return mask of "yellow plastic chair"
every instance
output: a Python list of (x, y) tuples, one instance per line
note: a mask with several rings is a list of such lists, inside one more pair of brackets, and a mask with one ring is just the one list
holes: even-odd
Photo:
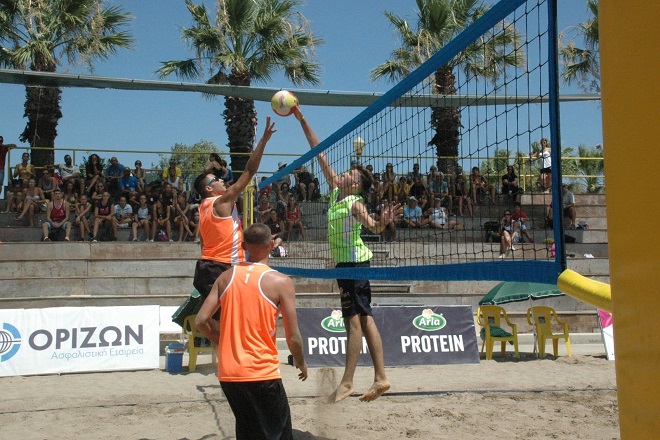
[[(503, 358), (505, 355), (507, 342), (513, 343), (515, 356), (519, 358), (517, 326), (509, 321), (506, 312), (502, 307), (494, 305), (482, 305), (477, 312), (477, 319), (478, 323), (485, 331), (481, 352), (482, 354), (486, 347), (486, 360), (492, 359), (493, 352), (493, 348), (495, 341), (501, 342), (501, 353)], [(505, 330), (501, 327), (502, 319), (511, 329), (510, 333)]]
[[(560, 321), (556, 312), (552, 307), (542, 306), (535, 306), (528, 309), (527, 314), (527, 320), (530, 325), (534, 325), (536, 329), (539, 351), (539, 355), (542, 359), (545, 355), (545, 347), (547, 339), (552, 339), (554, 356), (558, 357), (558, 345), (559, 339), (565, 339), (568, 357), (572, 357), (571, 350), (570, 337), (567, 323)], [(552, 329), (553, 319), (557, 325), (562, 327), (563, 331), (560, 333), (553, 333)], [(536, 346), (533, 351), (536, 352)]]
[(198, 353), (211, 353), (213, 363), (217, 363), (217, 354), (216, 352), (217, 348), (213, 346), (203, 347), (195, 347), (195, 338), (205, 338), (205, 335), (198, 330), (195, 325), (196, 314), (187, 316), (184, 320), (183, 331), (184, 336), (188, 336), (189, 368), (189, 372), (194, 372), (196, 369), (197, 359)]

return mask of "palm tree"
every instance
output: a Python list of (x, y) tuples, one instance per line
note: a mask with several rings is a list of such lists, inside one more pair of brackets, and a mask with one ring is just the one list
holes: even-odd
[[(592, 17), (585, 22), (570, 28), (563, 32), (560, 41), (568, 39), (567, 43), (563, 43), (559, 53), (564, 69), (562, 73), (562, 79), (568, 84), (575, 83), (586, 92), (600, 92), (599, 34), (598, 27), (598, 0), (587, 0), (587, 5)], [(576, 39), (582, 39), (585, 47), (581, 48), (576, 45)]]
[[(133, 42), (132, 35), (122, 30), (132, 18), (119, 7), (104, 7), (104, 0), (0, 0), (0, 67), (45, 72), (56, 72), (60, 65), (73, 66), (83, 64), (91, 71), (95, 60), (108, 58), (120, 48), (130, 48)], [(26, 86), (25, 116), (29, 120), (20, 138), (21, 142), (28, 142), (32, 148), (47, 148), (32, 150), (32, 163), (38, 167), (54, 163), (54, 149), (58, 121), (62, 116), (60, 104), (62, 90), (57, 87)]]
[[(427, 60), (488, 10), (480, 0), (417, 0), (417, 29), (412, 29), (407, 20), (385, 11), (385, 15), (400, 35), (402, 46), (393, 51), (389, 60), (373, 69), (371, 73), (372, 81), (385, 77), (391, 81), (399, 80)], [(447, 64), (440, 67), (435, 73), (433, 81), (435, 93), (442, 95), (456, 94), (456, 89), (455, 69), (461, 69), (468, 75), (495, 81), (503, 75), (507, 66), (520, 66), (524, 64), (525, 56), (519, 43), (521, 37), (514, 27), (507, 23), (502, 23), (498, 32), (489, 32), (471, 44)], [(456, 164), (461, 126), (461, 109), (456, 107), (433, 107), (430, 122), (436, 133), (429, 145), (436, 145), (438, 158), (437, 165), (441, 171), (452, 173)]]
[[(319, 84), (319, 66), (314, 60), (313, 46), (321, 44), (321, 40), (312, 34), (303, 16), (293, 10), (302, 3), (294, 0), (217, 0), (215, 21), (210, 20), (205, 5), (194, 5), (192, 0), (185, 1), (194, 23), (192, 27), (182, 29), (182, 39), (195, 51), (195, 56), (187, 60), (165, 62), (157, 72), (162, 78), (173, 73), (184, 79), (196, 79), (202, 77), (207, 69), (210, 75), (207, 84), (228, 84), (236, 86), (250, 86), (254, 80), (268, 82), (274, 73), (280, 71), (295, 85)], [(237, 175), (244, 170), (249, 154), (253, 149), (256, 119), (256, 113), (253, 100), (226, 96), (223, 116), (225, 121), (232, 168)]]

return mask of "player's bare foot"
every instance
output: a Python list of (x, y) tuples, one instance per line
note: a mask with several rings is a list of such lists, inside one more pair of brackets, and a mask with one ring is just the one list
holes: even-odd
[(353, 394), (355, 390), (351, 384), (340, 384), (334, 392), (326, 399), (326, 403), (336, 403), (341, 401)]
[(365, 402), (369, 402), (375, 400), (379, 397), (384, 393), (390, 389), (390, 384), (385, 381), (377, 381), (373, 383), (370, 389), (361, 396), (358, 400)]

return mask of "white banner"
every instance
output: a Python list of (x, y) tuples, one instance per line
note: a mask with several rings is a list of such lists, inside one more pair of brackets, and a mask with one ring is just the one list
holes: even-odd
[(159, 305), (147, 306), (107, 307), (72, 307), (37, 309), (0, 310), (0, 376), (120, 370), (152, 369), (159, 368)]

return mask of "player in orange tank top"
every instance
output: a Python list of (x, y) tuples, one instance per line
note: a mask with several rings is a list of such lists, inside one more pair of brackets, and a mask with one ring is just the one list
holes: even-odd
[(243, 238), (243, 228), (236, 209), (236, 200), (248, 185), (257, 171), (267, 143), (276, 130), (268, 117), (263, 135), (246, 164), (245, 170), (234, 184), (227, 187), (224, 181), (209, 173), (202, 173), (196, 179), (194, 185), (197, 192), (203, 199), (199, 206), (202, 255), (196, 266), (193, 284), (203, 299), (207, 297), (215, 281), (221, 273), (225, 271), (235, 264), (245, 261), (245, 254), (241, 245)]
[[(297, 322), (294, 287), (291, 278), (268, 267), (269, 255), (274, 246), (269, 227), (257, 222), (245, 231), (242, 247), (248, 251), (250, 261), (238, 265), (220, 275), (198, 314), (195, 323), (198, 329), (218, 347), (218, 375), (221, 386), (236, 418), (236, 439), (274, 438), (293, 439), (290, 410), (279, 370), (278, 350), (276, 344), (276, 319), (281, 312), (288, 347), (293, 357), (295, 366), (300, 370), (299, 377), (303, 381), (307, 379), (307, 366), (304, 360), (302, 340)], [(220, 322), (216, 322), (212, 317), (220, 307)]]

